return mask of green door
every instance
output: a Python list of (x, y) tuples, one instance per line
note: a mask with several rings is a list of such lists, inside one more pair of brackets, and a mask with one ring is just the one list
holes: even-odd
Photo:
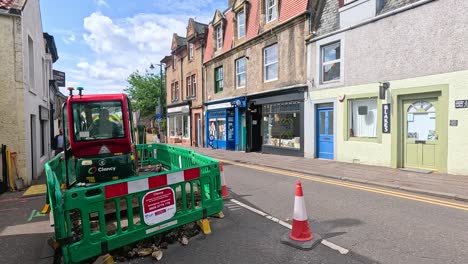
[(437, 157), (440, 156), (440, 149), (438, 135), (438, 131), (441, 127), (441, 123), (437, 121), (437, 113), (438, 103), (437, 98), (429, 98), (431, 99), (413, 100), (407, 100), (403, 101), (404, 129), (404, 140), (403, 144), (404, 158), (404, 167), (427, 169), (435, 170), (439, 169), (437, 165)]

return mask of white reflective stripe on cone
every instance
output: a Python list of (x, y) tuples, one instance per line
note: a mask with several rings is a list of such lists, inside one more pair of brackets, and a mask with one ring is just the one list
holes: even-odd
[(302, 196), (295, 196), (294, 207), (293, 219), (299, 221), (305, 221), (308, 219), (305, 204), (304, 197)]

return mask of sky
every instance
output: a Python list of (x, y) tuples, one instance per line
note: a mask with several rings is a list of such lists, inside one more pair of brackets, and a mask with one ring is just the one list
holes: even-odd
[[(185, 37), (188, 20), (191, 17), (200, 22), (208, 24), (213, 17), (216, 9), (223, 11), (227, 6), (228, 0), (81, 0), (40, 0), (43, 31), (53, 35), (57, 47), (59, 58), (54, 64), (53, 69), (66, 72), (66, 86), (75, 87), (80, 86), (84, 87), (84, 93), (118, 93), (128, 86), (126, 79), (133, 72), (138, 70), (141, 74), (147, 71), (159, 74), (159, 65), (153, 71), (148, 67), (152, 64), (158, 64), (164, 56), (170, 55), (171, 42), (174, 33)], [(68, 93), (64, 87), (60, 89), (64, 95)]]

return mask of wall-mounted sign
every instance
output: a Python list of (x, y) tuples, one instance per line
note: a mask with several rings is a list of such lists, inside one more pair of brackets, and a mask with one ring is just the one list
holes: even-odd
[(391, 110), (390, 104), (382, 104), (382, 133), (390, 133), (391, 129), (390, 108)]
[(450, 126), (458, 126), (458, 120), (450, 120), (449, 123), (450, 121)]
[(53, 79), (55, 80), (58, 87), (65, 87), (65, 83), (66, 77), (65, 72), (57, 71), (58, 70), (53, 70)]
[(468, 108), (468, 100), (455, 100), (455, 108)]

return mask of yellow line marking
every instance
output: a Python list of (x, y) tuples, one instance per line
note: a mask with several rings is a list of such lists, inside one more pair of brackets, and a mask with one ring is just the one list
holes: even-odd
[(23, 195), (24, 196), (30, 196), (37, 195), (41, 195), (46, 193), (46, 184), (41, 184), (37, 185), (33, 185), (26, 190)]
[(417, 195), (394, 191), (378, 188), (357, 184), (328, 179), (305, 175), (305, 174), (287, 171), (281, 169), (277, 169), (245, 164), (232, 161), (217, 159), (224, 163), (225, 163), (248, 168), (287, 176), (292, 177), (304, 179), (312, 181), (330, 184), (355, 189), (376, 193), (417, 201), (456, 209), (468, 211), (468, 205), (464, 204), (451, 202)]

